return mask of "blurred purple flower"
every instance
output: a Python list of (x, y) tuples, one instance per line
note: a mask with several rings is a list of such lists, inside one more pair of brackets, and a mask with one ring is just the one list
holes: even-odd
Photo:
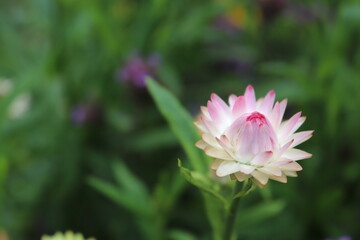
[(137, 87), (141, 88), (146, 86), (145, 81), (146, 77), (151, 77), (155, 78), (157, 69), (161, 63), (161, 57), (158, 53), (154, 53), (145, 58), (138, 55), (134, 55), (128, 58), (127, 62), (124, 65), (117, 73), (117, 80), (123, 82), (129, 82), (133, 83)]
[(71, 119), (74, 124), (78, 125), (82, 125), (93, 121), (97, 119), (100, 115), (100, 109), (96, 106), (92, 104), (78, 104), (80, 105), (76, 105), (72, 110), (71, 115)]

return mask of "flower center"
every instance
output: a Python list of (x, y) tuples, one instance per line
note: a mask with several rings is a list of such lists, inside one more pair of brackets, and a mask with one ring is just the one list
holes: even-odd
[(251, 122), (251, 124), (257, 124), (259, 127), (267, 123), (266, 121), (266, 117), (262, 114), (258, 112), (252, 112), (254, 113), (250, 113), (252, 114), (246, 118), (247, 123), (248, 122)]
[(232, 147), (234, 154), (243, 162), (247, 161), (242, 159), (251, 159), (258, 154), (268, 151), (273, 151), (277, 149), (278, 142), (277, 137), (271, 125), (267, 119), (266, 116), (258, 112), (252, 112), (254, 113), (245, 114), (234, 121), (225, 133)]

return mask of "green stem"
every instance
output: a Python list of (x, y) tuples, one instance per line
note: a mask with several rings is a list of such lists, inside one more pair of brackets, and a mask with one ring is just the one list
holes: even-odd
[(233, 199), (230, 206), (226, 220), (223, 235), (223, 240), (231, 240), (235, 233), (234, 230), (234, 225), (235, 227), (237, 209), (241, 198), (246, 195), (251, 188), (252, 183), (250, 180), (246, 180), (242, 185), (238, 182), (236, 182), (236, 184), (234, 188), (234, 191), (233, 196), (237, 195), (241, 190), (241, 194), (237, 197)]

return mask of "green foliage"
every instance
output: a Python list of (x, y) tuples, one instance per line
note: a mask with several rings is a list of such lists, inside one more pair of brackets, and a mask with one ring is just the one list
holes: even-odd
[[(44, 234), (50, 234), (63, 229), (73, 229), (98, 239), (211, 239), (211, 226), (217, 239), (221, 239), (224, 201), (213, 195), (229, 200), (231, 183), (219, 191), (218, 185), (207, 178), (209, 159), (193, 145), (200, 139), (193, 124), (194, 118), (199, 112), (199, 105), (205, 105), (212, 91), (225, 99), (230, 93), (241, 94), (248, 83), (254, 85), (258, 98), (274, 88), (278, 100), (288, 97), (289, 105), (285, 114), (286, 118), (300, 110), (308, 117), (302, 129), (315, 129), (314, 137), (301, 147), (314, 154), (313, 158), (300, 163), (304, 169), (296, 179), (290, 179), (287, 184), (273, 183), (241, 200), (238, 225), (239, 236), (243, 239), (333, 239), (349, 234), (355, 239), (360, 238), (359, 219), (360, 138), (359, 111), (360, 68), (359, 27), (360, 6), (358, 1), (288, 1), (274, 11), (261, 5), (263, 1), (227, 1), (153, 0), (149, 1), (109, 0), (103, 1), (37, 0), (33, 1), (1, 1), (0, 9), (0, 225), (14, 239), (37, 239)], [(161, 60), (148, 82), (149, 95), (145, 88), (136, 87), (133, 81), (125, 81), (119, 73), (135, 54), (144, 60), (153, 53), (160, 54)], [(10, 113), (21, 96), (28, 96), (28, 105), (23, 113), (14, 118)], [(185, 188), (188, 184), (183, 176), (206, 191), (200, 196), (194, 187)], [(5, 91), (1, 83), (5, 78), (13, 84), (11, 90)], [(175, 161), (180, 157), (187, 169), (182, 167), (180, 175)], [(120, 155), (124, 161), (113, 163)], [(165, 125), (164, 116), (171, 129)], [(178, 141), (185, 151), (185, 157)], [(209, 214), (207, 223), (205, 213)]]
[(185, 151), (188, 156), (193, 168), (200, 172), (204, 173), (207, 172), (208, 165), (209, 161), (207, 159), (204, 155), (199, 153), (200, 151), (194, 147), (194, 143), (198, 141), (199, 137), (193, 124), (192, 123), (192, 118), (180, 104), (176, 98), (153, 80), (148, 79), (147, 82), (148, 88), (157, 106), (163, 115), (166, 119), (179, 140)]
[(221, 195), (220, 190), (221, 186), (214, 181), (211, 181), (208, 176), (205, 176), (198, 172), (192, 171), (186, 168), (182, 167), (180, 158), (178, 161), (178, 165), (180, 169), (180, 172), (185, 179), (190, 183), (197, 187), (201, 190), (215, 198), (224, 204), (224, 208), (228, 208), (229, 203), (227, 199)]

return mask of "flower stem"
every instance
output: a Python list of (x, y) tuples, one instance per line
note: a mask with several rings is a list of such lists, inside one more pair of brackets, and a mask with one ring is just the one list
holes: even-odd
[[(233, 196), (234, 198), (237, 194), (238, 195), (238, 197), (232, 199), (232, 200), (226, 219), (224, 231), (223, 236), (223, 240), (232, 240), (235, 234), (234, 227), (235, 226), (237, 209), (241, 198), (246, 195), (251, 188), (252, 183), (250, 180), (246, 180), (242, 185), (238, 182), (236, 182), (236, 184), (234, 188)], [(238, 194), (241, 190), (241, 192), (239, 196)]]

